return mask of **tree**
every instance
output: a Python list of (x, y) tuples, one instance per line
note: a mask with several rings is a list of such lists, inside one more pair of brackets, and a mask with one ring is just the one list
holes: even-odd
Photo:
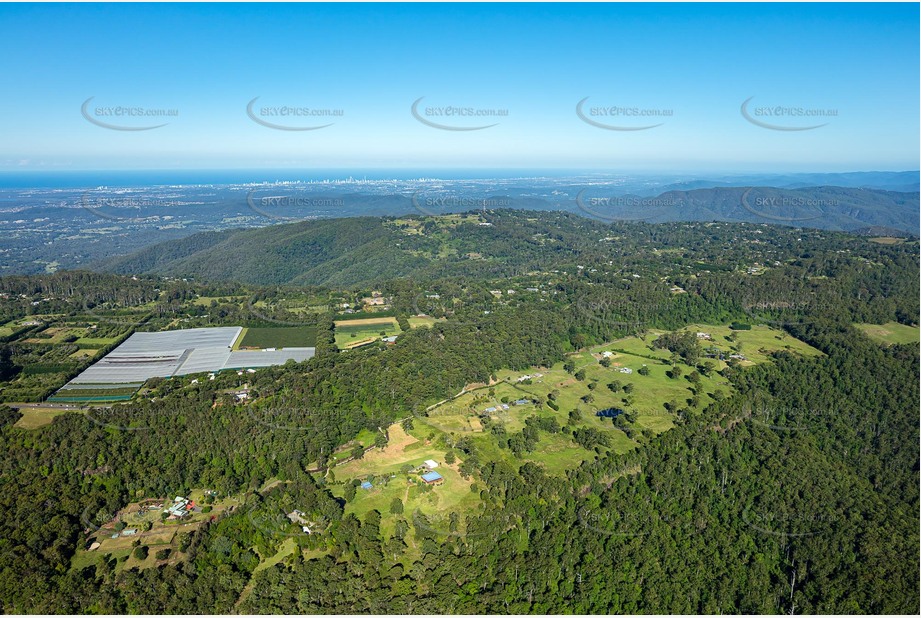
[(391, 502), (390, 507), (390, 513), (394, 515), (401, 515), (404, 511), (404, 506), (402, 500), (398, 497), (394, 497)]
[(644, 364), (641, 368), (638, 369), (638, 374), (645, 376), (648, 376), (650, 372), (648, 366)]
[(14, 376), (17, 369), (12, 360), (12, 354), (10, 346), (4, 343), (0, 345), (0, 381), (8, 380)]
[(136, 559), (140, 560), (144, 560), (148, 557), (149, 549), (146, 545), (140, 545), (134, 549), (133, 554)]
[(446, 464), (454, 464), (456, 461), (456, 456), (454, 450), (450, 450), (445, 453), (445, 457), (444, 459)]
[(581, 381), (585, 380), (586, 374), (585, 369), (581, 369), (575, 373), (574, 376), (577, 380)]

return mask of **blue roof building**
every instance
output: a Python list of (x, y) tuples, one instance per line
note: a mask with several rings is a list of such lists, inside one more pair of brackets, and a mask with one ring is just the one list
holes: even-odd
[(443, 481), (443, 477), (437, 472), (432, 471), (420, 476), (425, 483), (430, 484), (439, 483)]
[(367, 490), (372, 488), (373, 486), (370, 482), (366, 481), (365, 481), (361, 483), (361, 486), (362, 488)]

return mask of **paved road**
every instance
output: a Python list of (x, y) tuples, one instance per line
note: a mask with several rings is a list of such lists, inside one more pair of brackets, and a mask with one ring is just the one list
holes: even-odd
[[(74, 404), (52, 403), (8, 403), (2, 404), (16, 410), (24, 408), (34, 408), (55, 409), (79, 411), (90, 409), (88, 408), (90, 407)], [(108, 408), (112, 405), (95, 405), (92, 407), (101, 407)]]

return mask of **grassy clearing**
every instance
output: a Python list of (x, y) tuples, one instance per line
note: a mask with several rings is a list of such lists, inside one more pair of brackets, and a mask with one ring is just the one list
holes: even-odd
[(855, 327), (874, 340), (888, 345), (895, 344), (901, 344), (918, 343), (921, 331), (918, 327), (914, 327), (892, 322), (881, 325), (869, 324), (855, 324)]
[(20, 330), (27, 327), (27, 324), (36, 323), (34, 322), (49, 323), (59, 316), (48, 314), (50, 315), (37, 315), (18, 318), (10, 321), (4, 324), (0, 325), (0, 337), (7, 337)]
[[(401, 466), (407, 463), (418, 465), (427, 458), (442, 457), (445, 453), (434, 448), (420, 448), (423, 444), (415, 437), (409, 434), (397, 423), (388, 428), (389, 441), (383, 449), (375, 449), (370, 451), (361, 459), (348, 462), (334, 468), (335, 475), (340, 480), (347, 478), (358, 478), (365, 474), (388, 474), (398, 472)], [(369, 436), (372, 443), (374, 436)], [(355, 439), (360, 441), (361, 435)]]
[(257, 573), (268, 568), (270, 568), (278, 564), (297, 550), (297, 546), (296, 541), (292, 536), (284, 540), (276, 554), (262, 561), (255, 569)]
[(248, 297), (244, 296), (230, 296), (218, 297), (203, 296), (196, 298), (193, 302), (194, 305), (206, 307), (210, 306), (213, 300), (220, 303), (224, 300), (233, 303), (243, 301)]
[[(566, 470), (576, 468), (584, 461), (593, 459), (595, 454), (586, 450), (573, 441), (569, 436), (562, 434), (553, 434), (541, 433), (539, 444), (537, 449), (527, 455), (525, 459), (542, 464), (549, 470)], [(623, 436), (623, 432), (618, 433)]]
[[(387, 536), (393, 533), (396, 517), (389, 512), (394, 498), (399, 498), (404, 506), (402, 517), (409, 519), (416, 510), (430, 518), (433, 526), (444, 525), (446, 534), (449, 513), (455, 512), (460, 515), (476, 512), (480, 504), (479, 495), (471, 491), (472, 480), (463, 478), (458, 471), (458, 464), (447, 465), (443, 463), (445, 451), (429, 443), (423, 438), (412, 434), (426, 431), (407, 433), (398, 423), (387, 429), (391, 440), (384, 449), (371, 451), (362, 459), (349, 462), (334, 469), (335, 479), (344, 484), (335, 484), (331, 489), (338, 498), (345, 495), (345, 484), (355, 479), (361, 480), (372, 479), (372, 489), (358, 488), (354, 499), (346, 504), (346, 512), (362, 517), (373, 509), (382, 513), (382, 530)], [(437, 469), (444, 479), (444, 483), (437, 486), (426, 486), (415, 471), (406, 472), (404, 466), (419, 467), (425, 459), (433, 459), (441, 464)]]
[(446, 321), (442, 318), (441, 320), (428, 316), (413, 316), (408, 318), (408, 321), (411, 328), (426, 327), (430, 327), (439, 321)]
[(19, 410), (22, 416), (13, 426), (17, 428), (27, 430), (32, 430), (49, 425), (55, 417), (73, 411), (53, 408), (36, 408), (26, 407)]
[(64, 326), (56, 326), (47, 328), (34, 336), (24, 340), (27, 343), (52, 344), (56, 344), (63, 343), (66, 338), (73, 337), (79, 337), (86, 333), (86, 329), (82, 328), (75, 328)]

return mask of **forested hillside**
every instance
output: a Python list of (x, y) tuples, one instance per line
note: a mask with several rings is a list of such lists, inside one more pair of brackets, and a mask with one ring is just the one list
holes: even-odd
[[(222, 325), (280, 328), (306, 324), (316, 329), (316, 357), (265, 369), (149, 380), (131, 402), (60, 413), (40, 428), (21, 425), (30, 409), (0, 411), (0, 611), (17, 613), (919, 613), (919, 353), (917, 344), (885, 344), (870, 338), (854, 324), (918, 326), (918, 244), (883, 244), (844, 234), (745, 224), (603, 224), (564, 214), (503, 211), (461, 217), (340, 221), (278, 227), (272, 249), (265, 229), (217, 240), (206, 252), (157, 263), (167, 269), (203, 266), (205, 253), (214, 256), (205, 281), (78, 272), (0, 279), (0, 308), (11, 333), (0, 344), (12, 351), (12, 373), (47, 347), (38, 320), (97, 325), (105, 334)], [(557, 388), (584, 383), (617, 392), (625, 403), (664, 385), (688, 394), (687, 399), (657, 401), (660, 432), (629, 417), (597, 420), (591, 397), (573, 409), (559, 409), (557, 396), (531, 399), (522, 426), (471, 413), (479, 431), (437, 430), (432, 408), (462, 392), (485, 393), (506, 370), (532, 373), (570, 364)], [(220, 505), (156, 558), (140, 537), (118, 554), (87, 547), (130, 503), (185, 495), (204, 490)], [(400, 434), (411, 454), (437, 452), (454, 486), (411, 488), (439, 507), (423, 512), (400, 500), (365, 509), (373, 497), (349, 471), (374, 462)], [(634, 342), (632, 353), (664, 376), (625, 394), (620, 383), (593, 382), (572, 359), (587, 359), (601, 343), (614, 350)], [(357, 315), (388, 315), (402, 325), (396, 338), (346, 350), (336, 345), (337, 323), (374, 291), (387, 307), (364, 306)], [(578, 462), (549, 465), (545, 456), (559, 443), (581, 454)], [(715, 344), (735, 347), (741, 360), (702, 356)], [(766, 343), (740, 348), (741, 334), (762, 327)], [(376, 490), (401, 473), (396, 465), (372, 476)], [(711, 324), (703, 340), (685, 326)], [(291, 513), (301, 513), (313, 531), (294, 525)], [(357, 255), (368, 259), (359, 268), (344, 266)], [(703, 392), (702, 381), (716, 385), (719, 394)], [(731, 335), (714, 342), (717, 327)]]
[(113, 259), (101, 265), (104, 270), (133, 275), (144, 273), (186, 277), (209, 281), (236, 281), (259, 285), (282, 284), (344, 286), (378, 283), (402, 276), (422, 280), (464, 275), (482, 279), (512, 277), (530, 272), (612, 261), (622, 271), (645, 266), (651, 260), (663, 271), (675, 272), (675, 265), (689, 274), (699, 270), (733, 270), (746, 261), (766, 263), (809, 255), (815, 251), (829, 252), (832, 247), (846, 253), (873, 251), (867, 240), (837, 232), (808, 229), (791, 229), (768, 224), (686, 223), (652, 224), (641, 222), (600, 222), (569, 213), (499, 210), (437, 217), (376, 218), (364, 217), (292, 223), (254, 230), (201, 234), (156, 245), (130, 256)]

